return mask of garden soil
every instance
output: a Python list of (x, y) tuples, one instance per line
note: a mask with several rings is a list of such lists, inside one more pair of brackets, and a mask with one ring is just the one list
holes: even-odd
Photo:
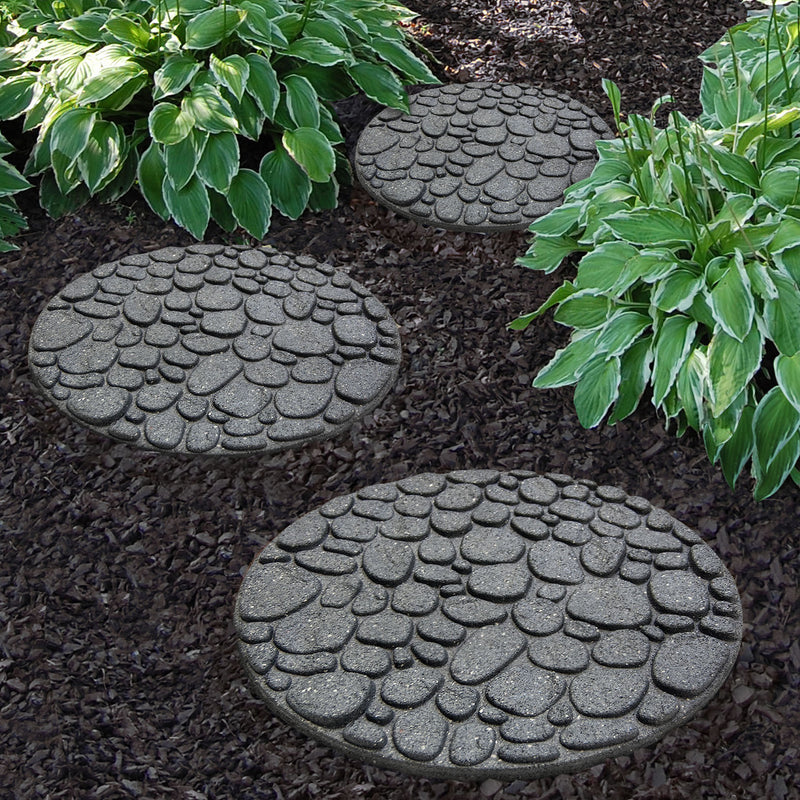
[[(0, 798), (236, 800), (495, 798), (719, 798), (787, 800), (800, 797), (800, 618), (798, 614), (800, 490), (790, 484), (762, 504), (753, 502), (748, 477), (731, 491), (693, 433), (677, 439), (646, 401), (633, 416), (613, 427), (580, 428), (567, 390), (537, 391), (530, 387), (536, 372), (568, 338), (568, 331), (544, 317), (522, 334), (506, 330), (507, 322), (540, 303), (570, 270), (548, 277), (514, 265), (527, 243), (527, 234), (481, 235), (428, 230), (382, 209), (356, 186), (335, 211), (290, 221), (277, 217), (268, 240), (281, 248), (328, 260), (366, 286), (386, 304), (401, 328), (404, 350), (400, 380), (377, 410), (339, 438), (275, 456), (203, 460), (141, 452), (80, 428), (34, 392), (25, 357), (31, 326), (46, 300), (77, 275), (107, 261), (160, 246), (190, 244), (188, 234), (159, 220), (133, 197), (109, 208), (91, 205), (60, 221), (48, 220), (26, 199), (31, 226), (0, 266)], [(530, 781), (436, 782), (363, 765), (315, 743), (278, 720), (250, 693), (236, 654), (231, 611), (242, 573), (261, 547), (297, 517), (337, 495), (422, 472), (470, 467), (554, 471), (613, 485), (645, 497), (701, 532), (737, 578), (746, 619), (739, 662), (719, 693), (698, 716), (654, 745), (575, 774)], [(745, 14), (739, 2), (684, 0), (414, 0), (416, 34), (436, 59), (443, 80), (524, 80), (573, 94), (613, 123), (600, 78), (618, 81), (626, 109), (646, 112), (655, 97), (672, 91), (682, 112), (696, 115), (700, 70), (696, 55)], [(375, 109), (354, 101), (340, 108), (351, 141)], [(211, 230), (209, 240), (247, 241)]]

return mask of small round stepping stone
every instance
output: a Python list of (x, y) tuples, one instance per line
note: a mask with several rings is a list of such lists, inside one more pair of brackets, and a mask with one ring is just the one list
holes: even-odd
[[(416, 476), (336, 498), (290, 525), (254, 560), (239, 590), (234, 617), (240, 654), (252, 685), (272, 711), (306, 733), (358, 759), (384, 767), (439, 778), (467, 780), (495, 777), (505, 780), (574, 771), (652, 743), (696, 714), (718, 690), (735, 662), (741, 640), (742, 610), (735, 584), (720, 560), (695, 532), (646, 501), (614, 488), (555, 474), (476, 470)], [(625, 566), (640, 563), (644, 553), (650, 555), (650, 579), (627, 578)], [(459, 515), (458, 524), (442, 525), (440, 514)], [(542, 530), (516, 523), (534, 518), (542, 522)], [(658, 559), (665, 552), (684, 558)]]
[(363, 287), (335, 268), (306, 256), (291, 257), (270, 247), (255, 248), (196, 245), (185, 248), (171, 247), (105, 264), (73, 281), (45, 307), (32, 329), (28, 359), (36, 385), (63, 411), (86, 426), (145, 449), (211, 455), (275, 452), (336, 434), (376, 406), (389, 391), (398, 374), (401, 355), (398, 329), (385, 307)]
[(525, 85), (480, 82), (432, 87), (410, 97), (409, 114), (386, 108), (371, 121), (360, 136), (355, 156), (356, 172), (363, 186), (378, 202), (421, 223), (447, 229), (486, 232), (523, 229), (561, 203), (566, 187), (590, 175), (596, 160), (595, 140), (612, 136), (609, 127), (593, 110), (564, 94)]

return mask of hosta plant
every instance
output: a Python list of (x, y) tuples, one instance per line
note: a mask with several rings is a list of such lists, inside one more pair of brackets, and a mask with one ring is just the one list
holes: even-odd
[(564, 282), (537, 310), (512, 322), (518, 330), (552, 307), (556, 321), (573, 329), (570, 342), (536, 375), (534, 386), (542, 388), (574, 385), (574, 403), (581, 424), (594, 428), (607, 415), (610, 425), (634, 412), (647, 390), (654, 406), (676, 425), (679, 436), (692, 427), (702, 435), (710, 460), (718, 462), (732, 487), (749, 461), (758, 500), (770, 496), (791, 476), (800, 482), (797, 464), (800, 453), (800, 140), (796, 135), (800, 113), (800, 57), (797, 50), (798, 4), (794, 3), (733, 28), (722, 41), (703, 55), (702, 116), (694, 122), (674, 111), (664, 129), (639, 114), (621, 118), (619, 90), (609, 81), (604, 85), (615, 113), (620, 138), (597, 142), (599, 159), (592, 176), (568, 189), (565, 203), (532, 225), (533, 244), (520, 264), (550, 273), (569, 255), (580, 254), (575, 277)]
[[(41, 205), (54, 217), (77, 208), (91, 196), (107, 201), (120, 197), (135, 184), (155, 212), (202, 237), (211, 218), (229, 231), (238, 225), (259, 239), (269, 227), (272, 206), (293, 219), (305, 210), (335, 207), (340, 177), (347, 175), (348, 164), (338, 148), (343, 140), (330, 103), (361, 90), (382, 104), (405, 109), (407, 101), (402, 82), (435, 82), (427, 67), (411, 51), (400, 23), (412, 16), (404, 7), (380, 0), (131, 0), (36, 0), (6, 23), (7, 45), (0, 50), (0, 120), (22, 117), (24, 130), (38, 134), (24, 174), (39, 177)], [(255, 140), (264, 158), (247, 166), (239, 149), (245, 139)]]

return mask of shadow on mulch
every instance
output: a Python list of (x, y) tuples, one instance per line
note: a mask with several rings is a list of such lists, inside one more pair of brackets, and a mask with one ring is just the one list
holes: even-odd
[[(404, 355), (399, 383), (379, 408), (345, 435), (278, 456), (206, 461), (144, 453), (95, 435), (72, 423), (34, 393), (26, 364), (27, 335), (43, 303), (76, 275), (129, 253), (191, 241), (187, 234), (156, 219), (139, 200), (109, 208), (90, 206), (61, 221), (48, 220), (26, 200), (32, 228), (0, 262), (0, 433), (3, 457), (0, 475), (0, 795), (11, 798), (153, 798), (202, 799), (377, 798), (747, 798), (799, 798), (800, 662), (798, 489), (789, 485), (763, 504), (753, 503), (747, 479), (731, 492), (694, 434), (675, 440), (648, 405), (619, 425), (585, 432), (576, 420), (569, 391), (532, 390), (531, 379), (569, 334), (546, 318), (521, 335), (506, 331), (506, 322), (543, 300), (562, 278), (530, 273), (512, 264), (527, 246), (525, 234), (486, 236), (427, 230), (379, 208), (357, 187), (339, 209), (293, 222), (277, 219), (268, 239), (281, 248), (330, 260), (378, 295), (401, 327)], [(294, 519), (336, 495), (419, 472), (490, 466), (558, 471), (614, 485), (648, 498), (699, 531), (720, 553), (739, 583), (745, 614), (745, 637), (738, 664), (721, 691), (696, 719), (649, 747), (572, 776), (480, 785), (413, 778), (350, 761), (290, 730), (250, 695), (237, 660), (231, 616), (240, 576), (259, 548)], [(535, 80), (571, 93), (609, 116), (600, 88), (601, 75), (619, 81), (627, 108), (643, 111), (668, 88), (690, 114), (696, 101), (700, 70), (694, 56), (743, 14), (738, 3), (534, 1), (426, 0), (414, 29), (439, 59), (443, 78)], [(357, 109), (348, 116), (354, 129), (369, 116)]]

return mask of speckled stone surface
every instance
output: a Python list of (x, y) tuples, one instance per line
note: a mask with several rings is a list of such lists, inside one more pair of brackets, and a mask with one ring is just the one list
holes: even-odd
[(390, 768), (442, 778), (525, 777), (577, 770), (653, 742), (694, 715), (715, 694), (734, 664), (741, 639), (741, 606), (736, 585), (716, 554), (692, 530), (640, 497), (629, 497), (619, 489), (558, 475), (538, 476), (528, 472), (462, 471), (444, 475), (424, 474), (339, 497), (293, 523), (259, 554), (247, 573), (238, 594), (235, 617), (240, 654), (252, 684), (273, 712), (312, 736), (357, 758)]
[(475, 82), (440, 86), (424, 90), (410, 98), (410, 114), (387, 108), (376, 116), (363, 131), (356, 150), (356, 172), (363, 186), (376, 200), (403, 215), (426, 224), (449, 229), (489, 232), (524, 228), (562, 202), (565, 188), (590, 175), (596, 160), (595, 140), (611, 136), (608, 126), (595, 112), (564, 94), (523, 85)]
[(332, 267), (305, 256), (291, 257), (268, 247), (255, 248), (197, 245), (186, 248), (167, 248), (98, 266), (92, 273), (81, 275), (49, 302), (32, 329), (28, 359), (35, 382), (59, 408), (83, 424), (113, 437), (148, 449), (210, 455), (273, 452), (338, 433), (380, 403), (397, 377), (401, 355), (398, 331), (386, 308), (369, 291)]

